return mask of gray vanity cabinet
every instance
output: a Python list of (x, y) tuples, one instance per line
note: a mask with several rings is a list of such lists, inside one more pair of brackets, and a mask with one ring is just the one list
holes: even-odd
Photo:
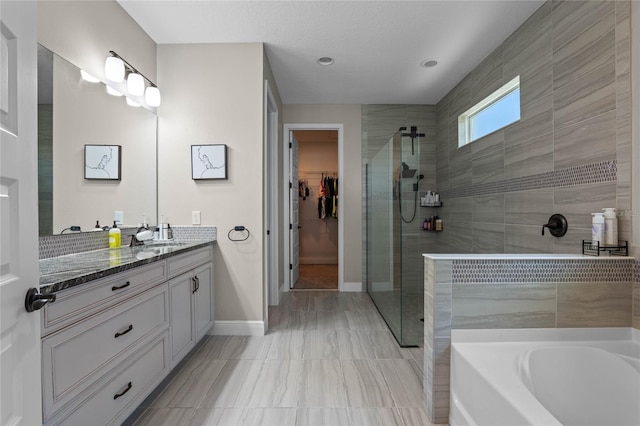
[(208, 246), (170, 257), (58, 292), (56, 302), (46, 305), (42, 311), (43, 423), (55, 425), (119, 424), (125, 420), (209, 330), (213, 324), (213, 266), (212, 247)]
[[(172, 366), (177, 364), (207, 333), (213, 324), (214, 317), (213, 290), (213, 265), (209, 256), (204, 256), (203, 260), (208, 257), (206, 263), (197, 266), (169, 280), (171, 323), (170, 329), (171, 339), (171, 360)], [(185, 259), (175, 258), (174, 265), (170, 264), (169, 269), (175, 271), (177, 264)]]

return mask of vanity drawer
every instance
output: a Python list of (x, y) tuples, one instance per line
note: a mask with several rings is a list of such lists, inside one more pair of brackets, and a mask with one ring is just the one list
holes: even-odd
[(56, 301), (45, 306), (42, 311), (42, 334), (46, 335), (69, 324), (92, 314), (127, 297), (148, 287), (166, 280), (166, 266), (164, 261), (159, 261), (151, 264), (136, 268), (66, 290), (57, 293)]
[(206, 247), (198, 250), (191, 251), (182, 255), (171, 257), (167, 259), (168, 265), (168, 277), (174, 277), (180, 274), (203, 264), (213, 261), (212, 247)]
[(144, 399), (161, 381), (169, 373), (168, 352), (168, 333), (164, 332), (160, 338), (155, 340), (136, 353), (132, 362), (113, 377), (108, 379), (89, 391), (78, 400), (74, 407), (65, 411), (62, 415), (58, 415), (47, 424), (56, 425), (60, 424), (69, 425), (102, 425), (119, 424), (131, 414)]
[(168, 288), (166, 284), (153, 288), (125, 302), (73, 326), (51, 335), (42, 341), (42, 354), (44, 371), (43, 386), (45, 417), (75, 397), (106, 372), (123, 359), (139, 342), (168, 327)]

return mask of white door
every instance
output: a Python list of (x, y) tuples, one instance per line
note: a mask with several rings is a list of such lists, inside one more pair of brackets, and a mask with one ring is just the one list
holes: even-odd
[(289, 228), (290, 242), (290, 288), (294, 288), (299, 276), (299, 206), (298, 193), (299, 189), (298, 178), (298, 142), (294, 134), (290, 130), (289, 134), (290, 160), (290, 223)]
[(41, 402), (41, 372), (39, 311), (28, 313), (25, 308), (25, 295), (30, 287), (38, 287), (39, 274), (38, 269), (37, 134), (37, 47), (36, 2), (2, 1), (0, 5), (0, 119), (0, 310), (0, 425), (36, 425), (42, 423)]

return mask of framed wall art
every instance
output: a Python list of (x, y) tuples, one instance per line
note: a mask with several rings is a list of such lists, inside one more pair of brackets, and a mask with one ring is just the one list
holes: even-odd
[(209, 145), (191, 145), (192, 179), (196, 180), (227, 179), (227, 146), (224, 144), (213, 144)]
[(84, 178), (88, 180), (121, 180), (121, 158), (122, 152), (120, 145), (84, 145)]

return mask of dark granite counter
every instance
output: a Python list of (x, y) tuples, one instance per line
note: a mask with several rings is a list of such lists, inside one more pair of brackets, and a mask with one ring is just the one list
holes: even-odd
[(42, 294), (52, 293), (147, 264), (204, 247), (215, 244), (215, 240), (183, 240), (169, 243), (143, 245), (134, 247), (122, 247), (118, 249), (105, 249), (74, 254), (39, 260), (40, 276), (39, 288)]

